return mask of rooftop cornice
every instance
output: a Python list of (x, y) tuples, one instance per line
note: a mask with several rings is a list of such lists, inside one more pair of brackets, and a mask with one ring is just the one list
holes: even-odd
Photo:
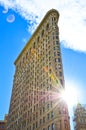
[(59, 13), (56, 9), (52, 9), (48, 11), (39, 25), (32, 35), (29, 41), (28, 41), (23, 49), (16, 60), (15, 60), (14, 64), (16, 65), (17, 62), (24, 52), (29, 45), (30, 43), (33, 39), (35, 35), (36, 35), (40, 28), (43, 24), (46, 18), (48, 18), (48, 16), (52, 13), (56, 12), (57, 14), (58, 19), (59, 17)]

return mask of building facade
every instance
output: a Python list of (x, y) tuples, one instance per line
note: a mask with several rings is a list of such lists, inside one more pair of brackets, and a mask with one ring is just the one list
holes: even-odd
[(79, 103), (74, 110), (74, 129), (77, 130), (86, 130), (86, 105), (82, 105)]
[(59, 31), (58, 24), (59, 14), (57, 10), (53, 9), (49, 11), (48, 11), (36, 30), (16, 60), (14, 64), (15, 64), (15, 68), (16, 68), (14, 77), (12, 93), (9, 111), (8, 124), (7, 126), (8, 130), (70, 130), (70, 125), (69, 120), (68, 109), (66, 104), (61, 98), (60, 94), (63, 89), (64, 91), (64, 79), (61, 55), (59, 37)]
[(5, 115), (5, 116), (4, 120), (0, 120), (0, 130), (7, 130), (7, 121), (8, 115)]

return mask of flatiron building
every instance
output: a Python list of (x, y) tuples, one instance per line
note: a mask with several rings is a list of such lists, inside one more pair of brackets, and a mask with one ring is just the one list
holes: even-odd
[(66, 104), (61, 98), (61, 91), (64, 90), (64, 78), (63, 71), (61, 54), (59, 36), (59, 31), (58, 24), (59, 14), (57, 10), (53, 9), (52, 9), (47, 12), (47, 13), (28, 42), (27, 43), (18, 57), (14, 62), (15, 66), (15, 73), (14, 77), (12, 93), (8, 117), (7, 130), (70, 130), (70, 127), (68, 109)]

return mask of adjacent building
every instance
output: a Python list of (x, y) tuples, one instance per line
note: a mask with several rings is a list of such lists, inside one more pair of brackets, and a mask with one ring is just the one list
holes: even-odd
[(7, 130), (70, 130), (69, 116), (68, 112), (68, 108), (66, 104), (61, 98), (60, 94), (65, 88), (64, 83), (64, 79), (62, 62), (60, 46), (59, 35), (59, 31), (58, 24), (59, 14), (57, 10), (53, 9), (49, 11), (48, 11), (36, 30), (14, 63), (15, 65), (15, 73), (14, 77), (12, 93), (9, 111)]
[(6, 124), (7, 126), (7, 121), (8, 115), (5, 115), (5, 116), (4, 120), (0, 120), (0, 130), (7, 130)]
[(78, 105), (75, 107), (74, 112), (74, 130), (86, 130), (86, 105), (81, 105), (79, 102)]

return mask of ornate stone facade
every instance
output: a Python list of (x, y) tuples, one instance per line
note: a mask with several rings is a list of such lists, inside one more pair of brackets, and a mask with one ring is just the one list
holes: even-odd
[(86, 130), (86, 105), (82, 105), (79, 103), (74, 110), (74, 129), (77, 130)]
[(0, 130), (7, 130), (7, 123), (8, 115), (5, 115), (5, 116), (4, 120), (0, 120)]
[(8, 125), (8, 130), (70, 130), (69, 120), (68, 109), (66, 103), (62, 100), (60, 96), (60, 92), (64, 89), (64, 80), (62, 64), (61, 51), (60, 52), (59, 32), (58, 23), (59, 13), (55, 9), (51, 9), (53, 10), (48, 11), (44, 18), (24, 48), (18, 57), (15, 62), (15, 66), (16, 68), (14, 77), (12, 94), (9, 112)]

